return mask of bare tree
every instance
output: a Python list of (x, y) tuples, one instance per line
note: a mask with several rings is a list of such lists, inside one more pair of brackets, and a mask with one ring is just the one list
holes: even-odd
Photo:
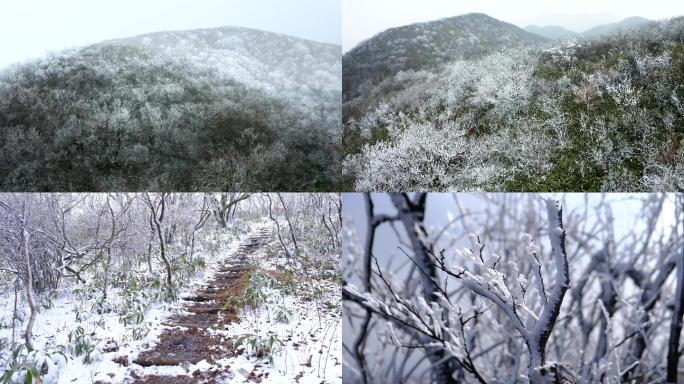
[(222, 228), (226, 228), (229, 220), (236, 211), (239, 203), (249, 198), (250, 194), (248, 193), (222, 193), (218, 199), (214, 197), (213, 200), (215, 207), (214, 214), (219, 224)]
[(21, 253), (25, 262), (26, 272), (26, 280), (25, 284), (26, 292), (26, 296), (30, 311), (29, 319), (26, 326), (25, 335), (25, 344), (30, 349), (32, 348), (33, 328), (37, 313), (37, 309), (33, 289), (33, 281), (31, 257), (31, 251), (29, 247), (29, 238), (28, 223), (29, 217), (27, 213), (30, 209), (30, 207), (27, 208), (27, 203), (25, 199), (22, 204), (22, 213), (20, 218), (21, 230)]
[(289, 250), (282, 238), (280, 225), (278, 221), (273, 214), (273, 207), (272, 200), (269, 194), (264, 194), (268, 201), (268, 210), (269, 218), (275, 223), (276, 227), (276, 231), (280, 244), (283, 249), (288, 260), (292, 259), (292, 255)]
[[(371, 293), (372, 287), (371, 283), (372, 275), (372, 256), (376, 230), (381, 224), (397, 218), (386, 215), (375, 215), (372, 197), (369, 193), (365, 193), (364, 198), (366, 209), (366, 215), (367, 229), (363, 257), (363, 288), (367, 293)], [(363, 318), (353, 344), (353, 349), (361, 372), (361, 376), (364, 383), (368, 383), (370, 375), (364, 351), (367, 334), (369, 330), (373, 312), (362, 306), (363, 312)]]
[[(16, 259), (17, 263), (16, 268), (3, 267), (4, 270), (13, 272), (23, 279), (27, 303), (29, 307), (29, 318), (27, 322), (24, 334), (25, 345), (30, 349), (32, 348), (33, 334), (33, 328), (37, 314), (37, 308), (34, 289), (34, 278), (33, 273), (34, 265), (32, 257), (33, 252), (30, 246), (30, 228), (31, 202), (27, 196), (20, 196), (21, 211), (19, 212), (13, 207), (1, 201), (0, 206), (5, 212), (5, 218), (12, 220), (4, 223), (5, 229), (4, 240), (10, 244), (14, 243), (18, 250), (16, 253)], [(16, 308), (13, 318), (13, 323), (16, 316)]]
[(153, 223), (158, 237), (160, 250), (160, 256), (166, 268), (166, 282), (167, 286), (172, 286), (172, 268), (165, 251), (165, 243), (162, 228), (162, 224), (164, 217), (166, 206), (167, 193), (162, 193), (158, 195), (158, 198), (152, 199), (148, 193), (144, 193), (144, 200), (150, 210)]
[(205, 224), (211, 215), (211, 214), (208, 208), (208, 196), (204, 194), (202, 201), (202, 207), (200, 208), (200, 212), (197, 221), (193, 227), (191, 238), (191, 246), (189, 258), (192, 260), (194, 255), (195, 245), (195, 238), (196, 234)]
[(291, 239), (294, 246), (295, 254), (295, 255), (299, 255), (299, 250), (295, 234), (288, 212), (287, 208), (281, 194), (277, 192), (277, 195), (282, 206), (286, 221), (288, 225)]
[[(432, 257), (434, 251), (430, 242), (425, 240), (428, 235), (424, 224), (427, 194), (418, 192), (412, 200), (407, 194), (392, 194), (390, 198), (398, 212), (398, 218), (402, 223), (408, 237), (413, 255), (412, 260), (420, 272), (425, 300), (429, 303), (439, 301), (439, 297), (443, 290), (441, 289), (436, 266)], [(455, 383), (452, 373), (456, 368), (455, 360), (441, 347), (427, 347), (426, 353), (433, 367), (433, 380), (445, 383)], [(450, 326), (449, 320), (445, 315), (446, 326)], [(449, 342), (448, 335), (444, 335), (444, 342)]]

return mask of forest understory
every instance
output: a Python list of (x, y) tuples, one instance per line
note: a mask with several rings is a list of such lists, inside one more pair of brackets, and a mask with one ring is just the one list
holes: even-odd
[[(2, 292), (0, 299), (0, 362), (3, 368), (1, 383), (39, 382), (44, 383), (220, 383), (245, 382), (268, 383), (329, 383), (342, 382), (339, 241), (339, 199), (336, 195), (300, 194), (155, 194), (29, 195), (0, 195), (0, 208), (11, 213), (0, 228), (3, 249), (29, 249), (32, 276), (26, 276), (25, 260), (1, 259)], [(26, 278), (33, 282), (31, 292), (26, 292)], [(39, 278), (53, 273), (54, 282)], [(26, 230), (27, 244), (20, 238)]]

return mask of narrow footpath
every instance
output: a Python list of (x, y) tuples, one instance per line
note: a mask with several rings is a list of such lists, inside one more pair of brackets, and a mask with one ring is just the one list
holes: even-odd
[[(151, 349), (140, 353), (133, 362), (143, 367), (162, 367), (179, 366), (185, 368), (205, 360), (210, 364), (216, 360), (235, 356), (233, 341), (215, 331), (224, 330), (239, 321), (239, 308), (236, 304), (235, 298), (239, 296), (244, 289), (247, 278), (249, 256), (269, 240), (268, 231), (264, 229), (244, 241), (230, 258), (220, 263), (212, 276), (202, 284), (195, 286), (189, 295), (183, 297), (182, 311), (169, 316), (162, 324), (168, 327), (163, 330), (156, 345)], [(133, 378), (135, 384), (167, 384), (214, 383), (231, 375), (227, 366), (220, 370), (215, 367), (206, 371), (198, 369), (189, 376), (173, 375), (145, 375)]]

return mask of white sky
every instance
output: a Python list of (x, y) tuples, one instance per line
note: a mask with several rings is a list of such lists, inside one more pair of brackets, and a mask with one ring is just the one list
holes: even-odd
[(359, 43), (386, 29), (404, 25), (474, 12), (484, 13), (501, 20), (524, 27), (530, 24), (547, 25), (559, 25), (579, 33), (596, 25), (618, 21), (631, 16), (640, 16), (652, 19), (659, 19), (684, 15), (684, 1), (670, 0), (569, 0), (561, 1), (545, 0), (388, 0), (342, 0), (342, 7), (342, 46), (345, 53)]
[(30, 58), (39, 57), (45, 53), (115, 38), (123, 38), (151, 32), (227, 26), (241, 26), (282, 33), (318, 41), (339, 44), (341, 37), (341, 0), (105, 0), (0, 0), (0, 67)]

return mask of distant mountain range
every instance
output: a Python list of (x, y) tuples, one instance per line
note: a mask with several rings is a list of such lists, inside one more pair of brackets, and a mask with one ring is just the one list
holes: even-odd
[(530, 25), (524, 28), (525, 31), (553, 40), (564, 39), (572, 38), (577, 36), (577, 33), (575, 32), (559, 26), (544, 26)]
[(610, 35), (622, 32), (635, 27), (638, 27), (647, 23), (651, 22), (651, 20), (641, 17), (630, 17), (620, 22), (602, 25), (594, 27), (580, 34), (581, 37), (585, 37), (590, 38), (603, 36)]
[(359, 44), (343, 56), (343, 100), (350, 100), (364, 93), (363, 89), (370, 87), (402, 71), (411, 70), (430, 70), (446, 63), (461, 59), (467, 60), (476, 59), (504, 49), (518, 47), (533, 47), (540, 44), (547, 44), (555, 40), (575, 38), (594, 38), (614, 34), (649, 23), (650, 20), (640, 17), (631, 17), (620, 22), (596, 26), (586, 31), (578, 33), (559, 26), (542, 26), (530, 25), (523, 29), (481, 13), (472, 13), (464, 15), (408, 25), (389, 29)]
[(616, 34), (627, 30), (631, 28), (639, 27), (652, 21), (642, 17), (630, 17), (619, 22), (599, 25), (582, 32), (575, 32), (562, 27), (553, 25), (545, 26), (530, 25), (524, 28), (525, 31), (550, 39), (555, 40), (575, 38), (594, 38)]

